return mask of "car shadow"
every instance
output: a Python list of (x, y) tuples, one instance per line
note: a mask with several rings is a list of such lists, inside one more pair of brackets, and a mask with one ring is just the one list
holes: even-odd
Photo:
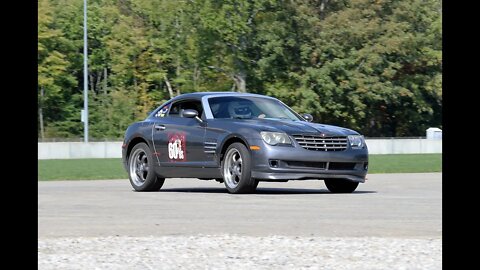
[[(267, 195), (284, 195), (307, 194), (335, 194), (325, 189), (311, 189), (289, 188), (264, 188), (260, 187), (256, 189), (256, 192), (249, 194), (244, 195), (252, 195), (256, 194)], [(228, 193), (225, 188), (202, 188), (196, 187), (198, 188), (178, 188), (162, 189), (157, 192), (173, 192), (196, 193)], [(362, 194), (377, 193), (376, 191), (355, 191), (350, 194)]]

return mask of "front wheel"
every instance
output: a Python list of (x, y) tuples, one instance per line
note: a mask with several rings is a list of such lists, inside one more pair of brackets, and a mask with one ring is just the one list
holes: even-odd
[(352, 193), (357, 187), (359, 183), (357, 182), (350, 181), (345, 179), (325, 179), (325, 184), (329, 191), (333, 193)]
[(222, 162), (222, 167), (223, 177), (224, 183), (229, 193), (249, 193), (255, 191), (256, 187), (258, 184), (255, 179), (251, 178), (251, 158), (250, 153), (247, 149), (246, 146), (241, 143), (233, 143), (227, 148), (225, 156)]
[(157, 191), (161, 188), (163, 184), (165, 179), (157, 177), (154, 171), (154, 161), (152, 157), (152, 154), (147, 144), (143, 143), (139, 143), (134, 146), (129, 157), (128, 162), (128, 169), (129, 179), (132, 186), (136, 191)]

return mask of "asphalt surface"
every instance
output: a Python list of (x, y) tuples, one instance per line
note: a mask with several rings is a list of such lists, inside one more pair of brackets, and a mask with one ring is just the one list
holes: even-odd
[(417, 174), (373, 174), (351, 194), (330, 194), (322, 181), (291, 181), (287, 183), (260, 183), (256, 194), (236, 195), (228, 194), (223, 185), (214, 181), (205, 181), (194, 179), (167, 179), (161, 191), (144, 193), (133, 191), (128, 180), (66, 181), (38, 182), (38, 239), (45, 239), (65, 237), (107, 237), (111, 236), (130, 237), (168, 236), (210, 234), (223, 234), (245, 236), (266, 236), (273, 235), (323, 237), (377, 237), (410, 238), (441, 238), (442, 230), (442, 215), (441, 208), (442, 192), (442, 173), (421, 173)]

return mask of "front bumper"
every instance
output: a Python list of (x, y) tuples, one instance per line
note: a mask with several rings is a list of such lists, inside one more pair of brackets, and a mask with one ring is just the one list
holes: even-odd
[(333, 178), (341, 178), (356, 182), (365, 182), (365, 178), (368, 170), (368, 150), (366, 147), (361, 149), (353, 149), (349, 147), (343, 151), (318, 151), (308, 150), (303, 148), (295, 142), (293, 146), (270, 146), (259, 139), (250, 142), (250, 145), (256, 145), (260, 146), (261, 150), (252, 150), (252, 178), (269, 181), (282, 180), (326, 179)]

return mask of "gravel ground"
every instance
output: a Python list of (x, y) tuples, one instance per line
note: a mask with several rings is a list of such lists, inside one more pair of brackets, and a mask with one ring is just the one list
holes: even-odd
[(38, 239), (38, 269), (441, 269), (442, 238), (418, 238), (344, 237), (256, 236), (243, 236), (224, 234), (221, 235), (171, 236), (131, 237), (122, 236), (100, 237), (50, 238)]

